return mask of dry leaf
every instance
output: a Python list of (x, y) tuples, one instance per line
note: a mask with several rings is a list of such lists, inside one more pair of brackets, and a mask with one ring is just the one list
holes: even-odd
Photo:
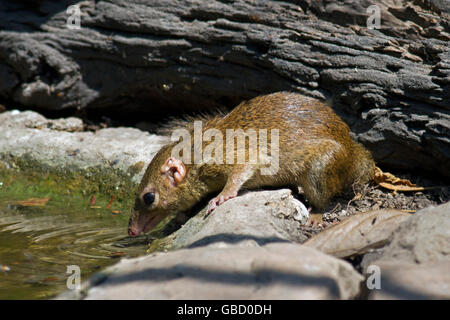
[(110, 208), (115, 199), (115, 196), (111, 196), (111, 197), (108, 203), (105, 208), (108, 209)]
[(0, 265), (0, 269), (2, 272), (6, 272), (5, 273), (10, 271), (11, 270), (10, 267), (9, 267), (5, 265)]
[(382, 172), (381, 168), (376, 167), (375, 172), (374, 181), (380, 186), (389, 190), (398, 191), (422, 191), (426, 188), (415, 185), (406, 179), (401, 179), (388, 172)]
[(304, 245), (312, 247), (326, 253), (340, 258), (347, 257), (357, 254), (362, 254), (366, 252), (370, 249), (380, 247), (384, 245), (391, 234), (399, 225), (402, 222), (409, 218), (411, 214), (403, 212), (399, 210), (385, 209), (380, 210), (376, 210), (358, 214), (350, 217), (342, 222), (327, 229), (309, 239)]
[(356, 194), (354, 198), (352, 199), (353, 201), (358, 200), (360, 200), (362, 198), (362, 194), (361, 193), (357, 193), (359, 194)]
[(51, 277), (48, 277), (42, 280), (46, 282), (52, 281), (56, 281), (60, 280), (58, 278), (54, 276), (49, 276)]
[(118, 251), (120, 252), (114, 252), (109, 255), (109, 257), (114, 258), (118, 258), (125, 255), (125, 252)]
[(30, 199), (20, 201), (16, 201), (17, 204), (28, 207), (31, 206), (45, 206), (50, 199), (51, 198), (28, 198)]
[(413, 210), (403, 209), (400, 211), (408, 213), (413, 213), (417, 212), (417, 210)]

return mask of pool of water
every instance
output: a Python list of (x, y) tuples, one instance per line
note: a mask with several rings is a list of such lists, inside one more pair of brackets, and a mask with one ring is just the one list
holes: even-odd
[[(71, 274), (67, 274), (67, 266), (76, 265), (80, 268), (82, 282), (94, 273), (109, 265), (116, 263), (120, 257), (133, 257), (145, 254), (148, 246), (145, 238), (128, 238), (127, 233), (127, 224), (129, 216), (128, 204), (124, 204), (119, 201), (111, 201), (110, 195), (101, 196), (94, 202), (91, 195), (81, 196), (55, 194), (31, 189), (24, 186), (1, 184), (0, 189), (0, 299), (49, 299), (67, 289), (67, 279)], [(20, 202), (31, 198), (49, 199), (44, 206), (31, 206), (27, 203)]]

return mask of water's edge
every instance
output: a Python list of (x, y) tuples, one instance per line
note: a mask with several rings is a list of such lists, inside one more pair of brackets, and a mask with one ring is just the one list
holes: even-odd
[[(79, 131), (71, 132), (73, 128), (59, 126), (57, 130), (48, 128), (45, 124), (51, 121), (34, 112), (11, 111), (1, 114), (0, 134), (0, 219), (0, 232), (3, 236), (3, 242), (0, 246), (0, 263), (12, 271), (0, 273), (0, 279), (13, 286), (14, 272), (28, 264), (32, 266), (20, 276), (26, 276), (33, 272), (42, 273), (42, 260), (57, 260), (67, 256), (70, 251), (59, 247), (66, 246), (63, 240), (76, 243), (75, 248), (81, 250), (107, 248), (102, 254), (111, 253), (110, 243), (119, 239), (126, 249), (116, 248), (125, 258), (145, 254), (149, 240), (155, 236), (149, 235), (133, 239), (127, 237), (127, 224), (130, 209), (134, 200), (136, 189), (148, 163), (161, 146), (166, 142), (165, 138), (131, 128), (111, 128), (90, 132)], [(49, 296), (33, 293), (38, 286), (52, 286), (55, 281), (61, 289), (61, 279), (64, 275), (55, 276), (54, 270), (36, 280), (23, 280), (24, 288), (28, 287), (29, 293), (24, 289), (19, 295), (10, 294), (6, 285), (0, 292), (1, 298), (13, 298), (30, 299), (55, 297), (55, 292)], [(84, 285), (103, 277), (102, 269), (118, 260), (119, 255), (104, 263), (89, 263), (93, 266), (82, 279)], [(51, 198), (45, 207), (30, 207), (16, 206), (15, 202), (31, 198)], [(54, 255), (51, 250), (51, 245), (38, 244), (45, 247), (42, 258), (33, 251), (28, 250), (37, 239), (51, 238), (54, 246)], [(77, 258), (88, 260), (90, 252), (74, 252), (82, 256), (86, 254), (87, 258)], [(29, 263), (22, 258), (24, 254), (35, 259)], [(95, 200), (95, 206), (89, 206), (93, 196)], [(36, 260), (40, 260), (37, 268), (32, 262)], [(100, 242), (106, 238), (107, 244)], [(37, 223), (45, 225), (38, 228)], [(23, 239), (19, 245), (17, 239)]]

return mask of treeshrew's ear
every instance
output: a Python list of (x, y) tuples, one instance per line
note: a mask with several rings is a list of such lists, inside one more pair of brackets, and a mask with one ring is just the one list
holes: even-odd
[(173, 157), (169, 157), (161, 168), (161, 173), (166, 175), (168, 178), (171, 185), (175, 187), (184, 180), (186, 173), (186, 168), (183, 162)]

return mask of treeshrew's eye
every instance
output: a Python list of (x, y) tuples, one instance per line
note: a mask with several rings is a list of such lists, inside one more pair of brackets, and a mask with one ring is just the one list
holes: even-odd
[(143, 196), (143, 198), (144, 202), (147, 206), (152, 204), (154, 202), (155, 198), (155, 194), (152, 192), (148, 192), (150, 193), (145, 193)]

